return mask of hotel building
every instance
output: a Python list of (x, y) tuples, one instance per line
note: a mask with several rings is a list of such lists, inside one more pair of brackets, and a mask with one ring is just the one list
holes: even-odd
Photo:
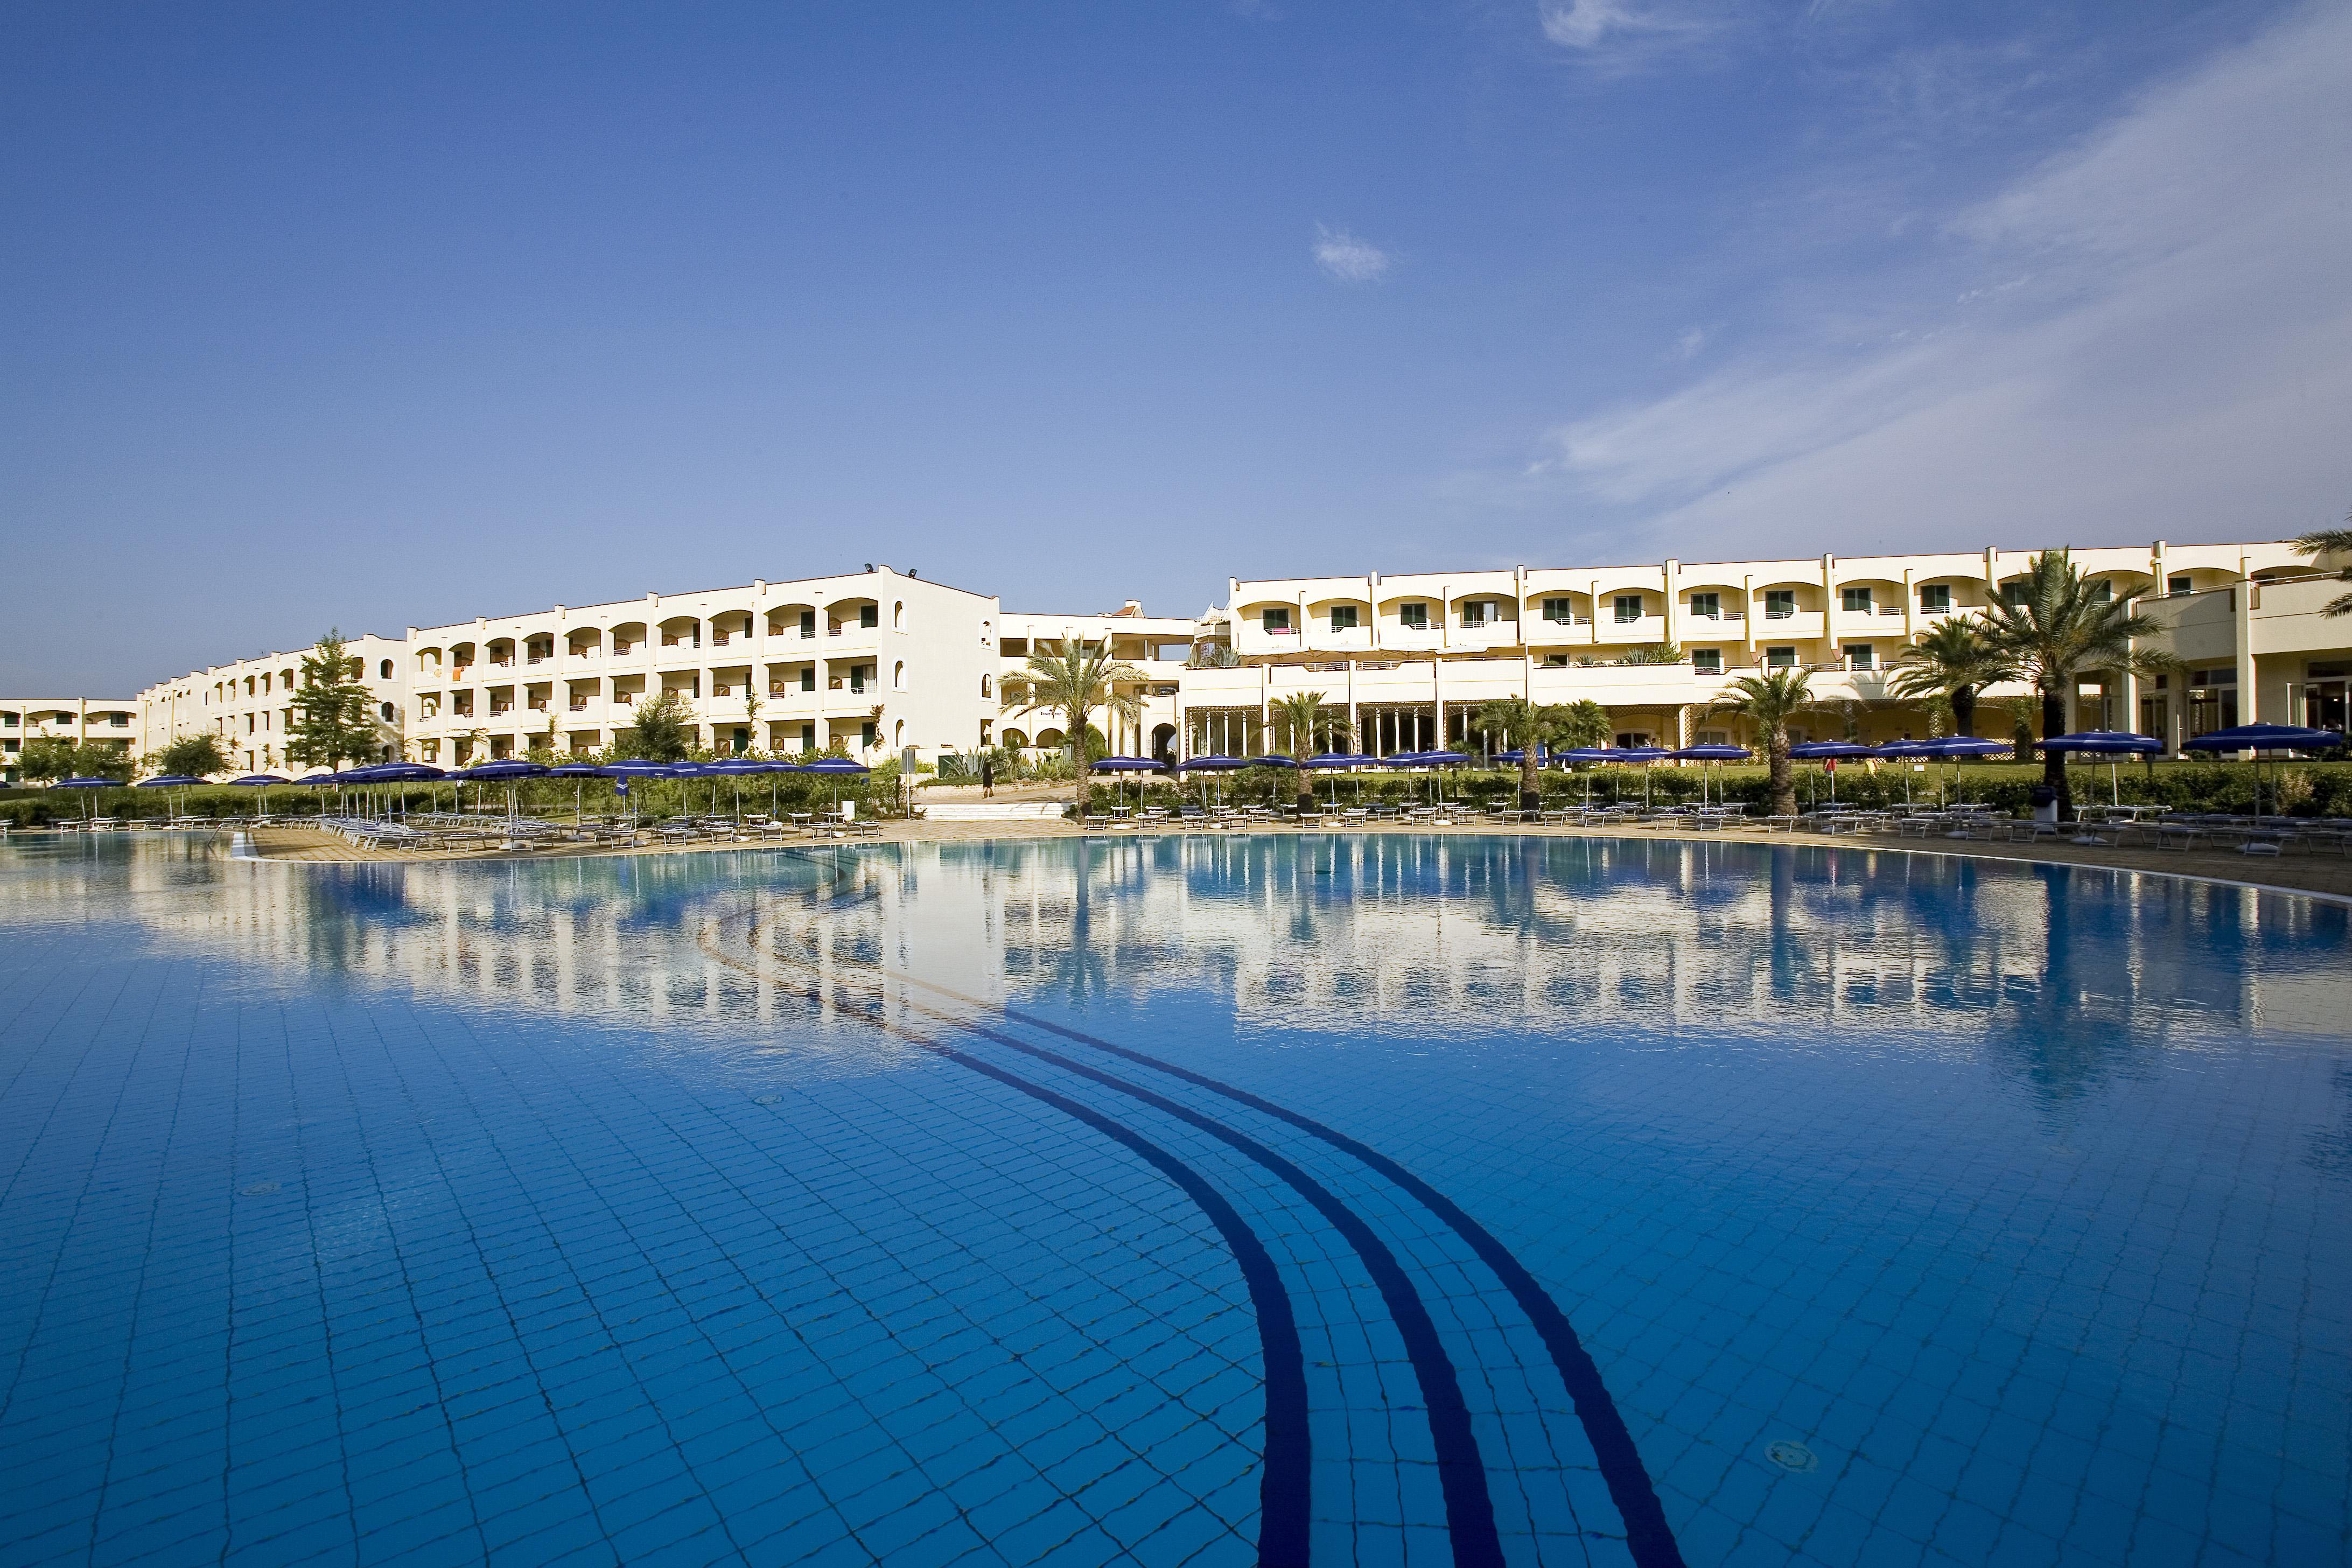
[[(1979, 611), (2018, 589), (2033, 552), (1990, 548), (1969, 552), (1460, 572), (1228, 581), (1226, 603), (1196, 617), (1147, 617), (1139, 605), (1087, 615), (1006, 612), (998, 598), (877, 565), (863, 572), (503, 615), (352, 640), (380, 721), (378, 752), (449, 766), (548, 748), (563, 754), (612, 745), (641, 701), (667, 690), (687, 700), (700, 743), (723, 751), (794, 752), (838, 745), (872, 763), (912, 750), (921, 762), (989, 744), (1048, 750), (1063, 741), (1061, 714), (1005, 709), (1003, 678), (1076, 639), (1134, 665), (1137, 720), (1096, 716), (1114, 751), (1173, 757), (1286, 748), (1272, 710), (1283, 697), (1314, 690), (1368, 752), (1477, 743), (1471, 716), (1492, 699), (1601, 702), (1621, 743), (1753, 740), (1711, 706), (1740, 674), (1801, 667), (1822, 707), (1810, 732), (1874, 742), (1927, 732), (1925, 710), (1890, 696), (1891, 668), (1904, 647), (1942, 618)], [(2138, 729), (2168, 742), (2252, 720), (2342, 727), (2352, 658), (2352, 619), (2321, 613), (2344, 587), (2287, 542), (2179, 545), (2077, 550), (2074, 560), (2103, 593), (2136, 602), (2163, 626), (2150, 644), (2179, 655), (2186, 669), (2144, 681), (2113, 673), (2069, 694), (2069, 728)], [(281, 768), (302, 654), (294, 650), (198, 670), (119, 704), (44, 700), (0, 707), (0, 734), (46, 734), (66, 712), (77, 732), (121, 737), (142, 753), (198, 731), (218, 735), (237, 768)], [(2006, 722), (1988, 711), (1979, 730), (2002, 735)], [(2021, 687), (1993, 687), (1983, 700), (2025, 695)]]

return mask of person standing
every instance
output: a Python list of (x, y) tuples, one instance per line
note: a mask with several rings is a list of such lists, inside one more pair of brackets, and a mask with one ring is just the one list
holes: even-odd
[(992, 797), (992, 789), (994, 778), (994, 766), (992, 758), (983, 755), (980, 766), (980, 780), (982, 788), (983, 799)]

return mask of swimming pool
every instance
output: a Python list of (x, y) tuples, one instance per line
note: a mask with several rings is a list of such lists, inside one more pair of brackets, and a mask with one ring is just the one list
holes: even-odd
[(198, 839), (22, 840), (0, 850), (1, 1562), (835, 1563), (2337, 1563), (2352, 1540), (2352, 1034), (2344, 907), (2216, 884), (1862, 849), (1523, 837), (1268, 837), (815, 848), (480, 865), (318, 867), (226, 861)]

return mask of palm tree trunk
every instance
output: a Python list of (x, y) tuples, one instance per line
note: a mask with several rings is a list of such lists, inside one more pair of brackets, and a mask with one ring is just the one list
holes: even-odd
[(1522, 740), (1522, 751), (1519, 803), (1522, 813), (1533, 813), (1539, 809), (1538, 767), (1533, 741)]
[[(2059, 821), (2073, 820), (2074, 813), (2069, 779), (2063, 753), (2044, 747), (2042, 751), (2045, 786), (2056, 791)], [(2046, 689), (2041, 693), (2042, 736), (2046, 741), (2064, 732), (2064, 703), (2063, 695), (2055, 689)]]
[(1976, 691), (1974, 686), (1963, 685), (1953, 689), (1950, 699), (1957, 733), (1963, 737), (1972, 737), (1976, 705)]
[(1767, 742), (1770, 815), (1793, 816), (1796, 812), (1793, 779), (1785, 731), (1769, 736)]

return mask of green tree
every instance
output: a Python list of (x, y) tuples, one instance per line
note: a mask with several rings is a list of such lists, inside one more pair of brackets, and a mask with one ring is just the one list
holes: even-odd
[(1590, 748), (1605, 745), (1612, 735), (1613, 726), (1607, 710), (1594, 699), (1584, 699), (1564, 705), (1559, 743), (1568, 749)]
[(1800, 668), (1780, 668), (1762, 675), (1741, 676), (1730, 683), (1711, 710), (1744, 717), (1754, 726), (1767, 753), (1770, 814), (1794, 816), (1796, 807), (1788, 726), (1791, 719), (1814, 706), (1807, 672)]
[(374, 758), (379, 745), (377, 725), (371, 710), (372, 694), (360, 679), (362, 662), (349, 655), (338, 630), (331, 629), (301, 660), (300, 681), (285, 752), (289, 763), (339, 768), (345, 761)]
[(1623, 654), (1622, 663), (1628, 665), (1673, 665), (1684, 662), (1685, 656), (1677, 645), (1669, 640), (1656, 644), (1633, 647)]
[[(2134, 647), (2133, 641), (2163, 629), (2155, 616), (2132, 612), (2128, 600), (2098, 597), (2063, 549), (2040, 553), (2030, 560), (2022, 592), (1993, 606), (1986, 617), (1987, 639), (2006, 668), (2032, 687), (2040, 700), (2043, 740), (2064, 732), (2066, 699), (2083, 679), (2095, 672), (2124, 670), (2148, 676), (2179, 668), (2180, 660), (2167, 653)], [(2044, 784), (2056, 792), (2061, 820), (2072, 819), (2073, 803), (2064, 754), (2043, 750)]]
[[(2332, 554), (2347, 559), (2347, 563), (2336, 574), (2338, 581), (2352, 583), (2352, 527), (2312, 531), (2301, 536), (2294, 542), (2298, 553), (2315, 557), (2324, 554)], [(2324, 608), (2324, 615), (2330, 617), (2352, 615), (2352, 592), (2336, 596)], [(2347, 516), (2347, 522), (2352, 522), (2352, 516)]]
[[(1536, 811), (1540, 804), (1538, 747), (1560, 743), (1577, 720), (1570, 709), (1559, 706), (1538, 706), (1522, 698), (1514, 697), (1489, 701), (1474, 713), (1471, 722), (1475, 727), (1501, 735), (1510, 745), (1521, 750), (1519, 803), (1521, 811)], [(1602, 721), (1605, 733), (1606, 719), (1604, 711)]]
[(215, 736), (206, 732), (184, 737), (173, 742), (147, 759), (150, 769), (157, 773), (207, 777), (229, 771), (232, 765)]
[(1327, 741), (1334, 727), (1345, 728), (1335, 719), (1327, 719), (1322, 710), (1328, 694), (1321, 691), (1297, 693), (1275, 700), (1271, 710), (1285, 726), (1290, 746), (1289, 753), (1298, 763), (1296, 792), (1301, 810), (1310, 810), (1313, 805), (1312, 770), (1307, 766), (1307, 760), (1318, 752), (1318, 732), (1319, 728)]
[(74, 775), (75, 748), (71, 742), (44, 738), (26, 742), (19, 756), (18, 770), (27, 783), (47, 784)]
[(686, 698), (679, 691), (665, 690), (635, 707), (633, 722), (616, 735), (616, 748), (627, 756), (656, 763), (672, 763), (686, 761), (694, 741), (693, 713)]
[(1983, 687), (2002, 679), (2016, 679), (2014, 672), (1989, 639), (1987, 623), (1975, 616), (1949, 616), (1938, 622), (1896, 657), (1895, 676), (1887, 689), (1895, 696), (1916, 700), (1944, 699), (1949, 702), (1956, 729), (1961, 735), (1973, 735), (1977, 695)]
[(1075, 768), (1082, 753), (1085, 733), (1094, 713), (1099, 710), (1132, 722), (1142, 711), (1143, 699), (1133, 691), (1119, 692), (1118, 684), (1147, 680), (1147, 673), (1130, 663), (1112, 660), (1107, 645), (1089, 645), (1073, 637), (1056, 653), (1031, 653), (1024, 670), (1003, 677), (999, 687), (1003, 710), (1019, 716), (1045, 710), (1062, 714), (1065, 721), (1064, 752)]
[(747, 678), (745, 688), (746, 727), (751, 736), (750, 749), (753, 753), (764, 754), (767, 749), (759, 726), (759, 715), (764, 703), (758, 685), (759, 674), (755, 668)]

